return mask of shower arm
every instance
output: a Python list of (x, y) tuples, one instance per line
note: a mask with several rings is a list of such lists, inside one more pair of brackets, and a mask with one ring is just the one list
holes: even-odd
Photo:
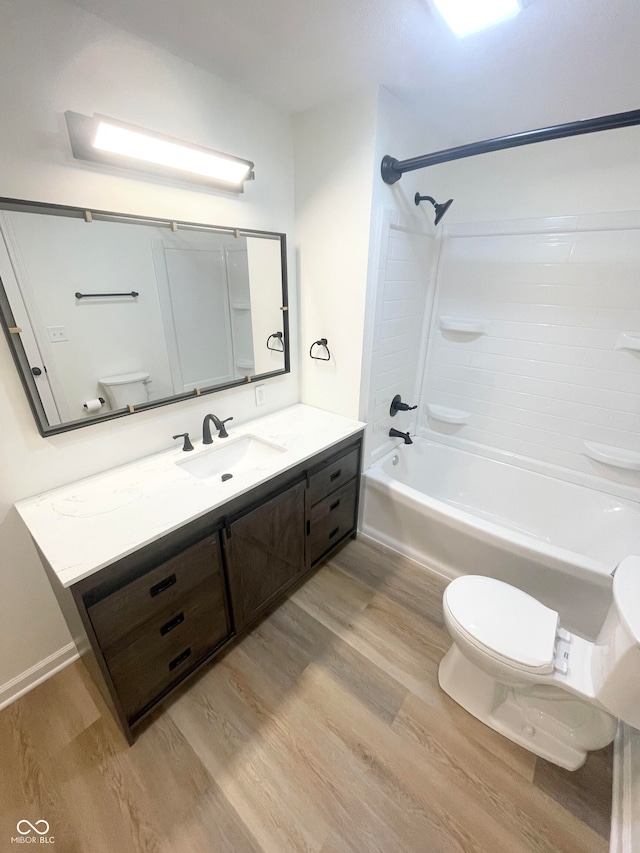
[(640, 109), (552, 126), (472, 143), (400, 161), (388, 155), (384, 156), (381, 163), (381, 175), (386, 184), (394, 184), (407, 172), (442, 163), (474, 156), (485, 153), (574, 136), (607, 130), (640, 125)]

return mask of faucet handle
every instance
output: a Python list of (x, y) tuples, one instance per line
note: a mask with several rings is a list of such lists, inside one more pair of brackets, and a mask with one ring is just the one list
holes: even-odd
[(225, 426), (224, 426), (226, 422), (233, 420), (233, 416), (228, 418), (220, 421), (219, 431), (218, 436), (220, 438), (224, 438), (228, 437), (228, 433)]
[(190, 451), (194, 450), (194, 447), (190, 440), (188, 432), (180, 434), (173, 435), (173, 439), (184, 438), (184, 441), (182, 451)]
[(402, 402), (400, 394), (396, 394), (394, 397), (390, 406), (390, 414), (393, 418), (397, 413), (399, 411), (409, 411), (417, 409), (417, 405), (411, 406), (406, 403)]

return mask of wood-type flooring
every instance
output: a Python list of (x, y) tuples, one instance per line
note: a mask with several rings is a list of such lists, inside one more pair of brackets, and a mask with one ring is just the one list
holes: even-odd
[(591, 754), (584, 768), (572, 774), (537, 758), (476, 721), (438, 688), (436, 667), (451, 642), (443, 626), (441, 600), (445, 581), (398, 555), (363, 540), (350, 542), (223, 656), (159, 710), (130, 749), (79, 661), (0, 712), (0, 852), (26, 848), (12, 841), (19, 820), (50, 823), (48, 850), (60, 853), (406, 853), (538, 853), (605, 853), (608, 849), (611, 796), (611, 748)]

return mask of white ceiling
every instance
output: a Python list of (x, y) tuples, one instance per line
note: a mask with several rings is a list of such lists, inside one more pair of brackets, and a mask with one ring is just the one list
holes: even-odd
[(636, 0), (535, 0), (515, 19), (460, 41), (450, 34), (426, 0), (130, 0), (71, 0), (71, 2), (200, 66), (287, 111), (296, 112), (333, 99), (368, 84), (384, 84), (400, 95), (440, 131), (440, 139), (452, 144), (640, 107), (640, 2)]

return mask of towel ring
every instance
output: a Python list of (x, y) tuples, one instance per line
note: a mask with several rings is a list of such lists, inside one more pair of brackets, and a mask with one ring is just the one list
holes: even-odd
[[(328, 343), (326, 338), (322, 338), (312, 344), (309, 351), (309, 354), (312, 359), (325, 361), (329, 361), (331, 358), (331, 354), (327, 344)], [(316, 356), (312, 354), (313, 348), (316, 346), (321, 346), (326, 350), (327, 354), (326, 358), (320, 356)]]
[[(266, 343), (267, 349), (277, 352), (284, 352), (284, 348), (283, 333), (280, 331), (271, 334), (268, 338)], [(280, 341), (281, 348), (274, 347), (269, 345), (269, 343), (272, 338), (274, 338)]]

